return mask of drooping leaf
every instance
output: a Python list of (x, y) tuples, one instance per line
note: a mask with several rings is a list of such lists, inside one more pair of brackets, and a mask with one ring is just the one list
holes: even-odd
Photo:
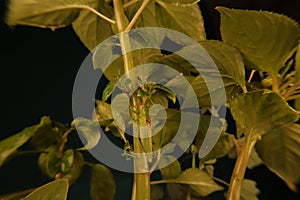
[(39, 0), (41, 1), (33, 0), (10, 0), (8, 3), (8, 10), (7, 14), (6, 23), (11, 26), (18, 25), (25, 25), (56, 29), (57, 28), (64, 27), (71, 24), (77, 17), (81, 9), (80, 5), (81, 6), (86, 6), (92, 0)]
[(100, 164), (96, 164), (91, 167), (91, 187), (90, 192), (92, 200), (97, 200), (101, 199), (112, 200), (114, 199), (115, 191), (115, 184), (112, 172), (105, 166)]
[(270, 131), (273, 131), (281, 127), (297, 121), (298, 117), (297, 113), (288, 105), (282, 97), (271, 91), (265, 90), (259, 90), (242, 94), (233, 99), (230, 105), (230, 109), (233, 116), (236, 122), (244, 131), (245, 135), (256, 133), (257, 134), (264, 134)]
[(60, 179), (53, 181), (42, 186), (38, 188), (23, 199), (26, 200), (53, 200), (51, 199), (60, 200), (66, 200), (67, 198), (67, 196), (69, 184), (67, 179)]
[(162, 187), (158, 185), (151, 185), (151, 191), (150, 200), (163, 200), (164, 194)]
[(10, 156), (20, 147), (24, 144), (32, 137), (36, 134), (36, 132), (43, 128), (48, 126), (48, 122), (49, 120), (51, 121), (49, 117), (42, 117), (40, 123), (41, 124), (31, 126), (26, 128), (22, 131), (14, 135), (4, 139), (0, 141), (0, 167), (4, 164), (5, 160)]
[(257, 196), (260, 192), (258, 188), (256, 186), (256, 182), (248, 179), (244, 179), (242, 184), (241, 195), (241, 200), (258, 200), (258, 198)]
[(101, 136), (100, 130), (100, 126), (98, 122), (99, 121), (93, 121), (89, 119), (83, 118), (77, 118), (73, 120), (72, 124), (75, 124), (76, 128), (78, 133), (83, 136), (86, 141), (86, 143), (84, 147), (80, 148), (81, 149), (91, 149), (97, 145), (100, 140)]
[(242, 10), (236, 9), (230, 9), (223, 7), (217, 7), (217, 9), (221, 14), (221, 34), (224, 41), (238, 48), (241, 52), (249, 68), (265, 71), (271, 74), (277, 73), (291, 55), (291, 53), (297, 45), (300, 35), (300, 30), (298, 24), (293, 20), (285, 16), (274, 13), (263, 11)]
[[(180, 163), (176, 159), (175, 157), (171, 158), (168, 156), (163, 156), (160, 161), (160, 162), (158, 166), (160, 169), (160, 172), (163, 178), (166, 179), (170, 179), (177, 178), (181, 173), (181, 168)], [(170, 162), (169, 158), (170, 159), (175, 161), (169, 164), (170, 165), (165, 166), (166, 164), (165, 162), (169, 163)], [(160, 168), (160, 167), (161, 164), (166, 167)]]
[(212, 193), (213, 192), (223, 190), (223, 188), (214, 182), (205, 172), (195, 168), (191, 168), (186, 170), (180, 175), (180, 176), (175, 179), (169, 179), (168, 182), (178, 183), (188, 185), (188, 186), (196, 195), (201, 196), (206, 196)]
[(56, 175), (60, 170), (60, 160), (57, 155), (57, 146), (53, 145), (45, 149), (45, 152), (41, 153), (38, 159), (38, 164), (42, 172), (51, 178), (54, 178)]
[(169, 3), (163, 0), (156, 0), (155, 9), (155, 15), (159, 26), (162, 27), (167, 28), (181, 32), (189, 36), (197, 41), (202, 41), (206, 39), (206, 35), (205, 33), (203, 20), (200, 9), (197, 4), (188, 5), (180, 6), (173, 3)]
[(300, 179), (300, 173), (299, 169), (300, 161), (300, 125), (295, 123), (288, 126), (275, 130), (270, 130), (267, 134), (263, 135), (261, 140), (256, 145), (256, 149), (258, 154), (263, 161), (266, 166), (286, 181), (294, 184), (299, 183)]
[[(203, 163), (208, 160), (213, 159), (219, 158), (224, 156), (232, 149), (234, 145), (231, 139), (229, 134), (225, 133), (222, 121), (213, 116), (203, 115), (200, 118), (200, 122), (198, 131), (195, 140), (195, 145), (200, 153), (201, 162)], [(213, 147), (209, 152), (206, 152), (206, 149), (202, 147), (204, 140), (205, 136), (206, 137), (210, 140), (206, 140), (207, 143), (210, 144), (214, 143), (216, 139), (217, 141)], [(210, 123), (212, 120), (212, 124)]]
[[(78, 17), (72, 24), (73, 28), (80, 39), (87, 48), (91, 51), (101, 42), (109, 37), (113, 35), (111, 24), (103, 19), (91, 13), (90, 11), (86, 10), (81, 10)], [(97, 0), (99, 1), (94, 1), (90, 3), (90, 6), (104, 15), (110, 18), (114, 17), (113, 16), (113, 9), (108, 3), (103, 0)]]
[(83, 156), (80, 152), (75, 150), (74, 153), (73, 163), (72, 164), (68, 172), (66, 173), (62, 173), (62, 178), (68, 178), (70, 185), (72, 184), (80, 177), (82, 170), (84, 162), (84, 160)]
[[(298, 46), (295, 58), (295, 64), (296, 78), (296, 82), (298, 82), (299, 81), (300, 83), (300, 41), (298, 41)], [(295, 108), (296, 110), (300, 110), (300, 99), (296, 99), (295, 102)]]
[(167, 97), (175, 104), (176, 102), (176, 94), (170, 89), (165, 86), (161, 85), (154, 85), (153, 89), (155, 89), (159, 90)]

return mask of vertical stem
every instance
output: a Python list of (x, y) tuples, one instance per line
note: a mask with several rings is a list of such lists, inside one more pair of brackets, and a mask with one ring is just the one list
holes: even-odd
[(273, 82), (272, 86), (272, 90), (276, 93), (279, 94), (280, 93), (279, 88), (279, 86), (280, 82), (278, 81), (280, 81), (277, 73), (270, 74), (271, 77)]
[[(134, 168), (135, 172), (140, 172), (138, 173), (134, 173), (134, 180), (132, 196), (132, 200), (150, 200), (150, 172), (141, 173), (141, 169), (148, 168), (148, 162), (145, 163), (143, 158), (147, 157), (143, 156), (144, 152), (141, 146), (139, 138), (139, 131), (140, 131), (138, 126), (134, 125), (134, 139), (133, 144), (134, 148), (134, 152), (139, 155), (134, 158)], [(126, 28), (125, 14), (124, 11), (122, 0), (113, 0), (114, 8), (116, 19), (117, 26), (120, 33), (120, 43), (123, 54), (124, 53), (123, 57), (124, 61), (124, 72), (127, 73), (134, 67), (133, 58), (131, 53), (127, 54), (123, 52), (130, 52), (130, 43), (128, 35), (126, 32), (123, 32)], [(139, 108), (139, 104), (138, 106), (134, 97), (133, 98), (133, 106), (138, 110)], [(135, 81), (135, 77), (128, 77), (132, 82), (133, 85)]]
[(249, 135), (246, 139), (245, 143), (242, 146), (235, 165), (231, 178), (230, 184), (227, 195), (227, 200), (239, 200), (244, 176), (247, 166), (247, 165), (252, 149), (256, 143), (260, 138), (260, 135), (256, 135), (256, 134), (252, 137), (250, 133)]

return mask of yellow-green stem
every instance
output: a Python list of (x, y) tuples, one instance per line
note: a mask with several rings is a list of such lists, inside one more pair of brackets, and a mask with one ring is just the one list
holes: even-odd
[(256, 143), (260, 138), (260, 135), (255, 134), (252, 136), (249, 134), (245, 142), (241, 147), (235, 166), (232, 174), (230, 183), (229, 188), (227, 194), (227, 200), (239, 200), (244, 177), (248, 162), (252, 149)]
[[(132, 54), (128, 54), (124, 53), (130, 51), (130, 43), (128, 35), (125, 31), (126, 27), (126, 20), (122, 0), (113, 0), (116, 22), (118, 29), (120, 33), (120, 43), (122, 51), (124, 54), (123, 58), (124, 62), (124, 71), (129, 77), (133, 85), (135, 81), (135, 77), (131, 78), (128, 73), (134, 66)], [(134, 158), (134, 171), (135, 169), (134, 177), (134, 181), (132, 193), (132, 200), (150, 200), (150, 172), (140, 173), (142, 168), (148, 167), (147, 163), (141, 162), (144, 159), (139, 156)], [(134, 143), (133, 141), (134, 152), (139, 155), (143, 156), (143, 150), (140, 143), (139, 136), (139, 128), (135, 126), (134, 131)], [(139, 109), (139, 104), (138, 106), (133, 96), (133, 106), (137, 109)]]

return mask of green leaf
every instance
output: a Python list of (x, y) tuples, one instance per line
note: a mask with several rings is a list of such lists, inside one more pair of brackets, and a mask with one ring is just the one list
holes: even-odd
[(60, 179), (53, 181), (42, 186), (33, 191), (33, 192), (24, 198), (24, 200), (54, 200), (52, 199), (59, 200), (65, 200), (67, 199), (68, 187), (69, 187), (68, 180), (66, 179)]
[(38, 159), (38, 164), (42, 172), (51, 178), (54, 178), (60, 170), (60, 160), (57, 155), (57, 146), (53, 145), (44, 150), (47, 152), (45, 153), (41, 153)]
[[(160, 149), (165, 145), (170, 143), (170, 142), (176, 134), (178, 130), (180, 122), (180, 112), (174, 109), (168, 109), (166, 110), (167, 114), (166, 120), (164, 124), (159, 124), (158, 126), (164, 125), (163, 126), (163, 128), (156, 134), (152, 137), (152, 141), (153, 145), (152, 144), (153, 151)], [(159, 127), (155, 127), (153, 128), (159, 129)], [(157, 113), (158, 115), (160, 114), (158, 113)], [(165, 116), (163, 115), (162, 115), (163, 117)], [(159, 120), (161, 119), (156, 119)], [(180, 141), (183, 142), (185, 141)]]
[(227, 77), (231, 79), (233, 83), (237, 84), (242, 88), (246, 86), (245, 79), (245, 72), (243, 60), (241, 55), (239, 51), (234, 47), (230, 45), (220, 41), (211, 40), (207, 40), (207, 41), (200, 42), (200, 45), (207, 51), (214, 61), (218, 68), (220, 73), (221, 73), (222, 77)]
[(206, 39), (203, 20), (200, 9), (197, 4), (193, 5), (185, 6), (177, 6), (172, 3), (168, 3), (162, 0), (156, 0), (155, 14), (158, 21), (159, 26), (162, 27), (167, 28), (181, 32), (189, 36), (197, 41), (202, 41)]
[(49, 121), (51, 122), (50, 118), (46, 116), (41, 118), (40, 124), (31, 126), (26, 128), (22, 131), (14, 135), (4, 139), (0, 142), (0, 167), (2, 166), (7, 158), (17, 151), (17, 149), (27, 142), (31, 137), (34, 137), (34, 135), (39, 133), (42, 130), (47, 127), (48, 127)]
[[(295, 64), (296, 78), (296, 82), (300, 82), (300, 41), (298, 41), (298, 45), (296, 54), (295, 59)], [(295, 108), (296, 110), (300, 110), (300, 99), (296, 99), (295, 102)]]
[(56, 29), (57, 28), (64, 27), (71, 24), (77, 17), (81, 8), (78, 6), (86, 6), (92, 0), (42, 0), (38, 1), (26, 0), (10, 0), (8, 3), (8, 10), (6, 19), (6, 23), (11, 26), (18, 25), (25, 25)]
[[(232, 149), (234, 145), (230, 137), (231, 137), (230, 134), (225, 133), (223, 129), (224, 129), (222, 122), (215, 117), (214, 116), (202, 115), (200, 118), (200, 122), (197, 134), (195, 140), (195, 147), (196, 145), (198, 151), (200, 150), (203, 143), (204, 139), (207, 135), (213, 135), (221, 133), (216, 144), (215, 144), (213, 148), (205, 157), (201, 158), (201, 162), (203, 163), (206, 161), (213, 159), (220, 158), (224, 156)], [(212, 117), (216, 119), (213, 120), (214, 124), (210, 124)], [(211, 143), (208, 139), (207, 141), (210, 145), (213, 141)], [(208, 132), (208, 129), (210, 125), (210, 132)], [(213, 139), (216, 137), (207, 137)]]
[(185, 6), (194, 5), (198, 3), (199, 2), (201, 1), (199, 0), (162, 0), (162, 1), (173, 4), (177, 6)]
[(107, 85), (103, 91), (102, 98), (102, 102), (104, 102), (110, 97), (113, 92), (115, 88), (115, 85), (111, 82), (108, 84)]
[(74, 150), (70, 149), (68, 149), (64, 152), (63, 156), (60, 161), (61, 169), (59, 170), (63, 173), (68, 173), (71, 168), (73, 164), (74, 158)]
[(151, 100), (151, 104), (159, 104), (163, 106), (164, 108), (168, 108), (168, 100), (166, 96), (166, 95), (161, 92), (155, 92), (155, 93), (151, 95), (150, 100)]
[(151, 191), (150, 200), (163, 200), (164, 194), (162, 187), (158, 185), (151, 185)]
[(256, 182), (248, 179), (244, 179), (242, 184), (241, 195), (241, 200), (258, 200), (258, 198), (257, 196), (260, 192), (258, 188), (256, 186)]
[(299, 183), (300, 179), (300, 173), (299, 169), (300, 163), (300, 125), (295, 123), (288, 126), (281, 128), (277, 130), (272, 130), (268, 133), (262, 136), (262, 140), (256, 143), (256, 149), (258, 154), (264, 162), (265, 165), (274, 172), (282, 178), (288, 182)]
[[(137, 21), (134, 26), (134, 28), (153, 27), (157, 27), (158, 25), (156, 20), (155, 7), (155, 1), (150, 1), (139, 17)], [(126, 9), (126, 15), (127, 17), (130, 22), (142, 4), (142, 1), (140, 1), (132, 5)], [(125, 0), (124, 3), (127, 3), (131, 1), (132, 0)]]
[(186, 190), (183, 185), (179, 184), (172, 183), (168, 183), (167, 186), (168, 195), (171, 199), (172, 200), (181, 200), (186, 199)]
[[(80, 39), (87, 48), (91, 51), (100, 43), (104, 40), (108, 38), (113, 35), (111, 24), (103, 19), (91, 13), (90, 11), (86, 10), (81, 10), (79, 15), (77, 19), (72, 23), (73, 28)], [(113, 8), (107, 3), (102, 0), (99, 0), (95, 1), (91, 1), (90, 6), (99, 12), (108, 17), (111, 18), (113, 17)]]
[(59, 142), (59, 140), (64, 132), (67, 131), (67, 127), (65, 125), (55, 122), (51, 121), (50, 117), (46, 116), (41, 119), (40, 125), (36, 128), (35, 133), (31, 140), (30, 139), (30, 144), (35, 148), (39, 150), (43, 150), (46, 148)]
[(114, 199), (115, 191), (115, 184), (112, 172), (105, 166), (100, 164), (96, 164), (91, 167), (91, 187), (90, 192), (92, 200), (98, 200), (103, 199), (108, 200), (112, 200)]
[[(216, 65), (223, 80), (224, 85), (226, 92), (226, 101), (229, 102), (238, 94), (242, 92), (242, 88), (246, 88), (245, 83), (245, 73), (243, 60), (238, 50), (235, 48), (223, 42), (219, 41), (205, 41), (200, 43), (205, 49), (209, 54), (214, 61)], [(211, 106), (211, 95), (218, 97), (216, 94), (220, 93), (220, 90), (223, 90), (223, 86), (218, 84), (219, 76), (215, 76), (213, 72), (206, 75), (209, 78), (205, 79), (200, 75), (193, 80), (192, 85), (197, 96), (199, 101), (200, 105), (205, 106)], [(216, 99), (216, 105), (220, 105), (224, 104), (225, 98), (220, 95), (220, 99)], [(207, 84), (208, 82), (213, 85), (216, 85), (209, 90), (208, 89)]]
[(9, 137), (4, 139), (1, 141), (0, 142), (0, 167), (4, 164), (5, 160), (11, 155), (20, 147), (30, 139), (33, 135), (35, 130), (36, 130), (36, 126), (33, 126), (26, 128), (22, 131), (21, 132)]
[(230, 105), (230, 109), (233, 116), (237, 124), (243, 129), (246, 136), (253, 133), (260, 134), (264, 134), (268, 132), (273, 131), (281, 127), (289, 124), (293, 122), (297, 121), (298, 117), (297, 113), (288, 105), (282, 97), (271, 91), (265, 90), (260, 90), (258, 91), (250, 92), (240, 95), (233, 99)]
[[(181, 173), (181, 168), (180, 164), (176, 158), (172, 156), (163, 156), (160, 161), (158, 166), (161, 174), (164, 179), (170, 179), (177, 178)], [(168, 165), (167, 166), (165, 162), (169, 163), (171, 159), (175, 161), (173, 162)], [(165, 166), (165, 167), (161, 168), (160, 165)]]
[(84, 162), (84, 160), (83, 156), (80, 152), (75, 150), (74, 153), (74, 157), (72, 165), (70, 167), (69, 171), (66, 173), (62, 173), (62, 178), (68, 178), (70, 185), (72, 184), (80, 177), (82, 170)]
[(176, 94), (170, 89), (162, 85), (154, 85), (153, 89), (156, 89), (161, 90), (162, 93), (171, 100), (172, 100), (172, 101), (175, 105), (176, 101)]
[(291, 55), (291, 53), (294, 49), (297, 46), (300, 34), (300, 30), (298, 24), (293, 20), (285, 16), (278, 14), (265, 11), (256, 11), (248, 10), (230, 9), (223, 7), (217, 7), (217, 9), (221, 14), (221, 33), (223, 41), (224, 41), (238, 48), (241, 52), (246, 62), (246, 65), (252, 69), (255, 69), (268, 72), (270, 74), (275, 74), (280, 70)]
[(91, 149), (95, 147), (98, 143), (99, 142), (101, 137), (100, 128), (98, 121), (93, 121), (89, 119), (83, 118), (77, 118), (73, 120), (72, 124), (75, 124), (76, 126), (77, 132), (85, 138), (86, 142), (85, 146), (79, 149), (83, 150), (86, 149)]
[(28, 189), (26, 190), (20, 191), (7, 194), (0, 196), (0, 199), (3, 200), (19, 200), (21, 199), (25, 196), (32, 192), (35, 189)]
[(175, 179), (169, 179), (168, 182), (170, 182), (184, 184), (188, 185), (189, 189), (190, 189), (197, 195), (202, 196), (206, 196), (216, 191), (224, 190), (223, 189), (223, 188), (214, 182), (205, 172), (195, 168), (191, 168), (186, 170), (180, 175), (180, 176)]

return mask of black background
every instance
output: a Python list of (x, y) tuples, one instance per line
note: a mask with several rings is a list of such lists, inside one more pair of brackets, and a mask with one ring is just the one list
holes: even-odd
[[(0, 20), (0, 96), (1, 102), (0, 139), (4, 138), (23, 129), (27, 126), (38, 123), (41, 116), (50, 115), (53, 120), (65, 123), (72, 121), (71, 99), (73, 83), (81, 63), (89, 52), (80, 41), (70, 26), (54, 32), (48, 29), (20, 26), (9, 28)], [(204, 0), (199, 3), (205, 19), (205, 26), (209, 39), (219, 39), (219, 15), (214, 9), (217, 4), (233, 8), (237, 8), (273, 11), (288, 15), (300, 23), (300, 2), (296, 0), (244, 0)], [(18, 160), (14, 160), (0, 169), (0, 194), (38, 186), (49, 181), (39, 170), (36, 165), (36, 156), (25, 156)], [(263, 166), (247, 172), (246, 176), (258, 181), (258, 186), (261, 190), (260, 199), (300, 199), (300, 196), (289, 191), (283, 182)], [(116, 199), (130, 199), (130, 189), (131, 175), (114, 171), (117, 182), (117, 194)], [(70, 199), (88, 199), (88, 187), (89, 175), (88, 171), (84, 170), (82, 177), (70, 190)], [(217, 176), (229, 181), (230, 171), (226, 170), (233, 166), (234, 162), (223, 159), (217, 163), (217, 168), (221, 169)], [(4, 15), (6, 1), (0, 1), (1, 20)]]

